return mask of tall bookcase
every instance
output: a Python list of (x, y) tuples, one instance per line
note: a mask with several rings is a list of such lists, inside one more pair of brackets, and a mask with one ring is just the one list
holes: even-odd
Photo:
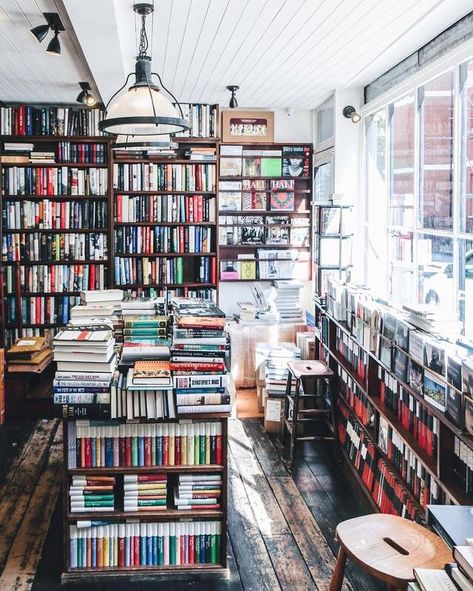
[[(64, 569), (61, 582), (79, 582), (89, 578), (144, 574), (153, 575), (178, 573), (227, 576), (227, 453), (228, 437), (227, 414), (203, 414), (188, 416), (180, 415), (179, 420), (129, 424), (107, 423), (105, 427), (93, 426), (87, 421), (64, 421)], [(183, 511), (173, 508), (173, 490), (179, 475), (190, 475), (204, 474), (221, 476), (222, 485), (220, 508), (200, 510), (191, 509)], [(116, 480), (114, 487), (115, 506), (113, 510), (82, 512), (71, 512), (68, 493), (73, 476), (113, 476)], [(123, 503), (124, 475), (158, 474), (167, 476), (167, 504), (165, 510), (125, 511)], [(175, 451), (189, 445), (205, 456), (207, 452), (212, 459), (216, 446), (221, 446), (221, 460), (218, 464), (212, 460), (185, 465), (155, 460), (162, 456), (164, 447), (172, 446)], [(215, 530), (219, 532), (216, 559), (212, 562), (188, 563), (197, 543), (202, 546), (214, 543)], [(165, 535), (176, 536), (175, 528), (180, 528), (180, 538), (169, 541), (169, 548), (180, 548), (180, 559), (170, 558), (170, 564), (163, 564), (159, 548), (166, 544), (161, 526)], [(136, 528), (141, 550), (134, 558), (129, 555), (132, 542), (125, 537), (131, 526)], [(87, 450), (98, 449), (102, 443), (117, 451), (103, 457), (100, 467)], [(108, 540), (106, 545), (116, 564), (105, 564), (99, 559), (98, 548), (104, 538)], [(87, 530), (76, 526), (79, 521), (101, 524), (90, 528), (91, 535), (81, 534)], [(95, 566), (73, 565), (79, 554), (86, 560), (95, 561)], [(149, 451), (149, 460), (144, 466), (139, 460), (141, 448)], [(136, 457), (139, 462), (125, 461), (127, 445), (130, 449), (130, 458)], [(220, 443), (214, 435), (207, 434), (221, 432)], [(83, 554), (78, 548), (79, 543), (83, 545)]]
[(311, 228), (312, 164), (312, 146), (305, 144), (255, 144), (220, 144), (219, 208), (219, 235), (220, 281), (269, 281), (275, 279), (309, 279), (311, 275), (310, 261), (312, 248)]
[(109, 206), (111, 193), (110, 162), (111, 158), (110, 139), (96, 135), (101, 111), (58, 106), (16, 106), (2, 107), (1, 120), (1, 145), (2, 223), (3, 303), (5, 339), (7, 347), (19, 336), (44, 333), (45, 329), (55, 329), (68, 323), (70, 306), (75, 305), (81, 289), (107, 288), (110, 284), (109, 238), (110, 230)]
[[(316, 302), (316, 340), (319, 356), (327, 361), (337, 377), (336, 399), (338, 432), (343, 456), (350, 471), (371, 504), (374, 510), (403, 515), (423, 522), (426, 504), (472, 504), (473, 497), (470, 477), (472, 462), (473, 440), (462, 428), (461, 424), (455, 425), (443, 411), (429, 403), (419, 390), (399, 376), (399, 370), (414, 360), (396, 340), (387, 338), (360, 314), (349, 309), (329, 294), (326, 299)], [(462, 401), (461, 382), (455, 386), (441, 378), (459, 406), (458, 415), (461, 416)]]

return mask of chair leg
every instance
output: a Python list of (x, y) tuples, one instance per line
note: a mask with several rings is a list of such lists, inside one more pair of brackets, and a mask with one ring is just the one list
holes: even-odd
[(290, 472), (292, 472), (294, 467), (295, 457), (295, 452), (297, 433), (297, 424), (298, 412), (299, 398), (300, 380), (296, 379), (294, 396), (293, 399), (293, 407), (292, 426), (290, 444), (289, 467)]
[[(286, 383), (285, 397), (284, 402), (284, 417), (285, 419), (288, 415), (289, 401), (289, 397), (291, 392), (292, 382), (292, 376), (289, 370), (288, 375)], [(287, 436), (288, 429), (284, 423), (283, 430), (283, 440), (282, 442), (284, 447), (286, 446)]]
[(346, 554), (344, 548), (340, 546), (338, 553), (336, 562), (329, 588), (329, 591), (341, 591), (342, 586), (343, 582), (344, 574), (346, 559)]

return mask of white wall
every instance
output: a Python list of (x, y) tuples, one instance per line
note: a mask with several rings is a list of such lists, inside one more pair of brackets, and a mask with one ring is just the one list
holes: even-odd
[[(307, 143), (312, 144), (313, 138), (312, 110), (293, 110), (290, 117), (285, 109), (275, 110), (275, 142), (281, 143), (285, 142), (292, 143)], [(253, 301), (250, 283), (246, 282), (239, 283), (233, 282), (226, 283), (222, 282), (219, 285), (219, 303), (220, 307), (227, 315), (231, 315), (238, 310), (237, 302), (242, 301)], [(311, 282), (303, 282), (307, 284), (303, 290), (302, 300), (303, 308), (312, 311), (311, 295)], [(264, 289), (271, 284), (268, 282), (263, 282), (259, 285)]]

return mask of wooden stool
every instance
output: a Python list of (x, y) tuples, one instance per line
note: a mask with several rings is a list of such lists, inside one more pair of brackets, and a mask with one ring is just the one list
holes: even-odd
[(346, 557), (350, 557), (364, 570), (387, 584), (390, 591), (405, 591), (408, 582), (414, 580), (413, 568), (444, 568), (445, 564), (453, 560), (451, 551), (439, 536), (422, 526), (399, 516), (383, 514), (372, 514), (341, 522), (337, 527), (336, 534), (340, 543), (340, 547), (330, 586), (328, 591), (340, 591), (342, 587)]
[[(336, 433), (333, 396), (330, 382), (334, 372), (324, 363), (317, 360), (305, 360), (303, 361), (288, 361), (288, 374), (286, 386), (285, 399), (284, 440), (288, 431), (290, 435), (290, 446), (288, 468), (293, 471), (297, 441), (328, 440), (336, 441)], [(298, 425), (310, 421), (324, 422), (328, 427), (330, 435), (326, 436), (314, 435), (309, 436), (297, 435)], [(305, 393), (303, 383), (303, 379), (316, 379), (315, 393)], [(304, 409), (299, 408), (300, 399), (315, 399), (316, 408)], [(321, 391), (319, 380), (325, 382), (326, 387)], [(292, 403), (292, 418), (289, 414), (288, 409)], [(295, 379), (295, 389), (292, 395), (292, 383)]]

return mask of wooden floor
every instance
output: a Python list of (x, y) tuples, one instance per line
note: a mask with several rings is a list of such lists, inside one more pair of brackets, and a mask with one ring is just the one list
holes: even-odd
[[(297, 458), (294, 479), (288, 474), (280, 457), (280, 447), (277, 438), (264, 433), (260, 417), (230, 421), (229, 554), (230, 578), (224, 581), (211, 580), (203, 581), (122, 581), (92, 582), (78, 586), (63, 586), (61, 589), (91, 591), (154, 591), (158, 589), (204, 591), (272, 591), (327, 590), (337, 549), (334, 533), (338, 521), (363, 514), (368, 509), (339, 466), (334, 465), (330, 451), (307, 443)], [(0, 583), (0, 591), (58, 591), (61, 568), (62, 536), (57, 448), (60, 443), (61, 430), (54, 421), (25, 425), (15, 430), (10, 427), (11, 437), (4, 435), (9, 429), (0, 428), (0, 443), (4, 443), (0, 465), (0, 569), (4, 568)], [(384, 588), (350, 564), (344, 591), (377, 591)], [(17, 444), (12, 446), (10, 439), (14, 439)]]

